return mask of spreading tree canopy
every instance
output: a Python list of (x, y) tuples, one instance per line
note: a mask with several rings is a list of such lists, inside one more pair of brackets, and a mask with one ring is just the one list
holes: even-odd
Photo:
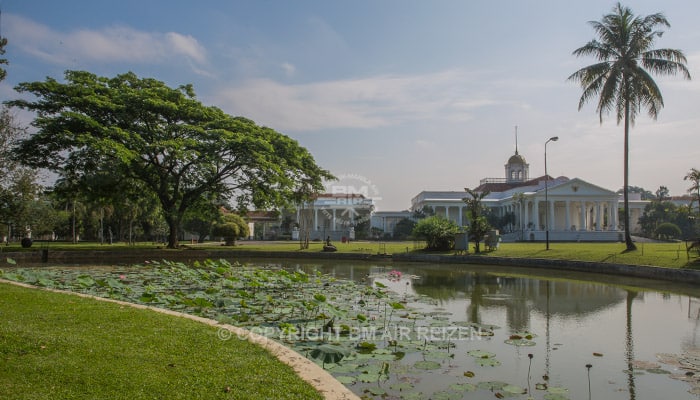
[(241, 207), (252, 205), (262, 207), (281, 205), (294, 197), (301, 186), (321, 190), (323, 180), (332, 178), (329, 172), (317, 166), (311, 154), (294, 140), (269, 128), (259, 126), (247, 119), (228, 115), (216, 107), (206, 106), (198, 101), (191, 85), (170, 88), (158, 80), (138, 77), (131, 72), (111, 78), (100, 77), (86, 71), (66, 71), (64, 83), (48, 77), (45, 81), (20, 83), (16, 88), (17, 92), (34, 94), (36, 100), (11, 100), (10, 105), (35, 112), (37, 133), (20, 142), (16, 149), (17, 158), (29, 166), (48, 169), (86, 185), (96, 176), (107, 173), (121, 181), (116, 187), (133, 182), (157, 197), (169, 227), (168, 247), (176, 247), (178, 243), (178, 230), (185, 212), (203, 196), (217, 195), (234, 198)]

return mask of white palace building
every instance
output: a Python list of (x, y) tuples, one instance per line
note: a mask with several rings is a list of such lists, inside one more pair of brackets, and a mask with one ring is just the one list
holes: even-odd
[[(529, 179), (529, 166), (522, 155), (518, 155), (517, 144), (515, 152), (505, 165), (505, 178), (484, 178), (474, 190), (478, 192), (490, 191), (483, 201), (484, 206), (488, 207), (498, 216), (513, 215), (512, 222), (501, 233), (503, 240), (531, 240), (544, 241), (547, 222), (551, 241), (621, 241), (623, 237), (623, 228), (618, 216), (618, 210), (623, 204), (621, 196), (615, 192), (595, 185), (578, 178), (541, 176), (533, 179)], [(423, 210), (426, 206), (433, 211), (435, 215), (442, 215), (462, 226), (468, 225), (467, 208), (462, 199), (468, 195), (465, 191), (424, 191), (412, 198), (412, 211)], [(632, 233), (639, 230), (638, 221), (648, 201), (639, 200), (638, 195), (630, 194), (630, 220)]]

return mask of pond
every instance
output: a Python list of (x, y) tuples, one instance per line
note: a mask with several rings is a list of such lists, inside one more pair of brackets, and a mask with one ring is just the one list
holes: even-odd
[[(214, 271), (197, 276), (176, 267), (136, 268), (46, 268), (19, 273), (6, 269), (3, 277), (115, 297), (130, 296), (132, 301), (152, 303), (230, 322), (278, 339), (318, 362), (360, 396), (368, 398), (443, 399), (491, 399), (495, 398), (538, 399), (697, 399), (700, 395), (700, 343), (697, 336), (700, 323), (700, 287), (630, 278), (556, 271), (460, 265), (378, 264), (344, 262), (288, 262), (255, 259), (243, 263), (287, 273), (267, 275), (244, 270), (254, 281), (227, 283), (217, 280)], [(224, 278), (229, 274), (216, 263), (210, 267)], [(334, 358), (325, 354), (334, 350), (343, 354)], [(274, 292), (265, 291), (265, 287), (274, 287)]]

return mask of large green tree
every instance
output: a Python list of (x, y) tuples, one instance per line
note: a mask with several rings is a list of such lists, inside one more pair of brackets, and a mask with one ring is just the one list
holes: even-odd
[(50, 169), (62, 176), (67, 174), (77, 177), (79, 182), (88, 182), (95, 171), (107, 171), (127, 182), (137, 182), (158, 198), (169, 228), (168, 247), (178, 246), (178, 231), (186, 211), (200, 200), (200, 196), (216, 194), (225, 197), (234, 197), (240, 207), (251, 205), (259, 207), (275, 206), (286, 203), (303, 183), (321, 191), (323, 180), (332, 178), (331, 174), (317, 165), (309, 152), (295, 141), (269, 128), (259, 126), (246, 118), (229, 116), (216, 107), (205, 106), (198, 101), (191, 85), (170, 88), (160, 81), (127, 73), (112, 78), (100, 77), (86, 71), (66, 71), (64, 83), (48, 77), (45, 81), (20, 83), (16, 88), (17, 92), (33, 94), (36, 100), (11, 100), (10, 105), (35, 112), (37, 133), (22, 141), (16, 149), (17, 157), (28, 166)]
[(624, 120), (624, 213), (625, 239), (627, 250), (636, 249), (630, 234), (628, 189), (629, 163), (629, 126), (634, 124), (636, 115), (644, 110), (655, 120), (664, 103), (661, 91), (650, 74), (667, 75), (682, 74), (684, 78), (690, 79), (690, 74), (686, 66), (686, 59), (682, 51), (674, 49), (653, 49), (654, 41), (664, 33), (660, 28), (671, 26), (663, 14), (658, 13), (646, 16), (636, 16), (630, 9), (618, 3), (609, 14), (603, 16), (602, 20), (590, 22), (598, 37), (572, 52), (576, 56), (591, 56), (599, 61), (573, 73), (568, 79), (580, 83), (583, 93), (579, 101), (579, 111), (589, 100), (598, 97), (597, 110), (602, 124), (603, 115), (614, 111), (618, 124)]
[[(3, 106), (0, 110), (0, 237), (7, 236), (9, 241), (13, 237), (23, 237), (32, 231), (36, 233), (47, 230), (46, 225), (49, 218), (43, 218), (51, 213), (46, 207), (47, 202), (42, 197), (43, 188), (38, 184), (38, 173), (34, 170), (22, 166), (13, 158), (13, 148), (16, 142), (26, 137), (26, 129), (18, 124), (15, 117), (8, 108)], [(27, 227), (31, 231), (26, 231)]]

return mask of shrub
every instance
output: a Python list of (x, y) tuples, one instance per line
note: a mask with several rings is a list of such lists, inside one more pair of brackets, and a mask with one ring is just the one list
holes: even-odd
[(418, 239), (425, 240), (427, 244), (427, 249), (434, 250), (449, 250), (454, 247), (455, 235), (461, 230), (455, 223), (440, 216), (432, 216), (419, 221), (413, 230), (413, 236)]
[(212, 230), (213, 236), (218, 237), (223, 237), (226, 246), (230, 246), (235, 245), (235, 240), (238, 238), (248, 236), (249, 234), (248, 224), (244, 221), (242, 217), (236, 214), (226, 214), (222, 216), (222, 221), (215, 224)]
[(681, 229), (675, 224), (669, 222), (665, 222), (658, 225), (654, 232), (655, 236), (659, 239), (675, 239), (681, 237)]

